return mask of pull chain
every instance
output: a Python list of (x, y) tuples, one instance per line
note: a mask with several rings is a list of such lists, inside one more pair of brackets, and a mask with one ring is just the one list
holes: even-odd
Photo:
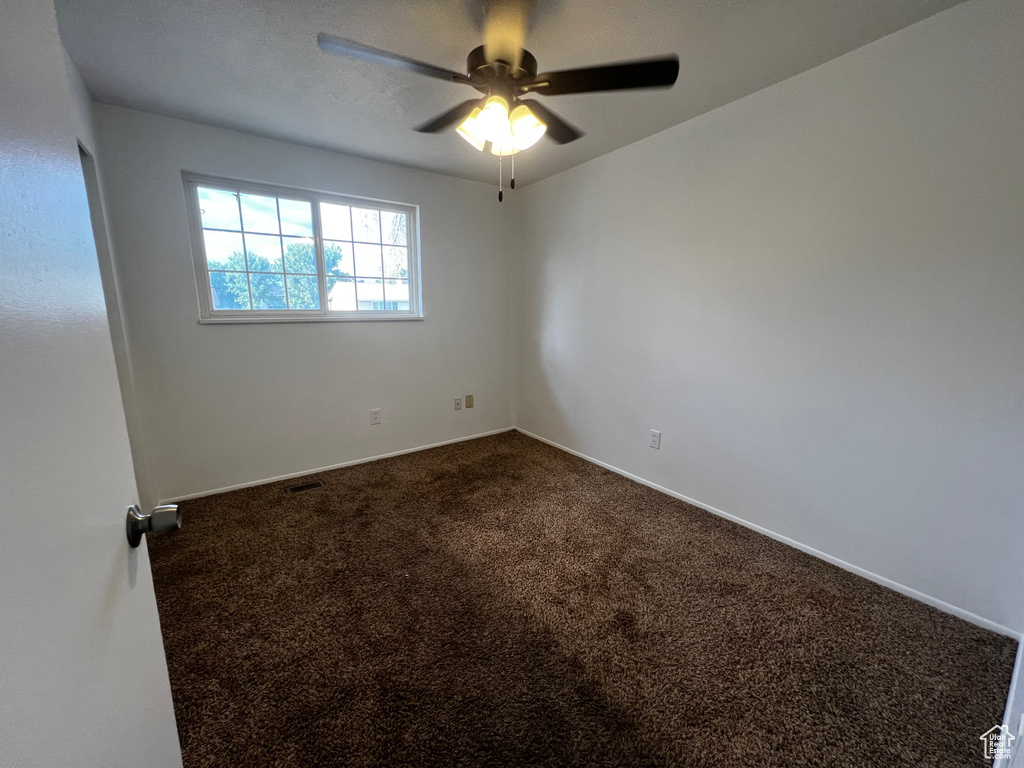
[(502, 202), (503, 198), (502, 185), (502, 157), (499, 153), (499, 182), (498, 201)]
[(511, 173), (511, 177), (510, 188), (514, 190), (515, 188), (515, 159), (517, 153), (513, 152), (511, 162), (512, 166)]

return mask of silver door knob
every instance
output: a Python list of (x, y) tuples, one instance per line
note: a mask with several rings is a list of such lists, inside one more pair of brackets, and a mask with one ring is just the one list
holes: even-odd
[(143, 514), (138, 505), (131, 505), (128, 509), (126, 520), (126, 532), (129, 545), (133, 548), (138, 547), (144, 534), (151, 531), (156, 535), (180, 529), (182, 521), (181, 515), (176, 504), (156, 506), (150, 514)]

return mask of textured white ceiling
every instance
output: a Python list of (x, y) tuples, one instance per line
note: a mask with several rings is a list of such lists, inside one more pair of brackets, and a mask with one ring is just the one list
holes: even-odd
[[(482, 3), (469, 0), (94, 0), (56, 0), (58, 20), (65, 45), (95, 100), (483, 181), (496, 180), (496, 157), (475, 151), (451, 131), (437, 135), (416, 134), (410, 128), (477, 93), (469, 88), (371, 64), (328, 56), (315, 47), (316, 34), (324, 31), (464, 72), (466, 54), (481, 41)], [(582, 0), (538, 0), (526, 47), (538, 58), (541, 70), (553, 70), (677, 52), (681, 65), (679, 80), (673, 89), (548, 97), (541, 100), (588, 134), (573, 144), (560, 146), (546, 140), (518, 157), (517, 183), (529, 183), (633, 142), (797, 74), (954, 5), (962, 0), (657, 0), (646, 2)]]

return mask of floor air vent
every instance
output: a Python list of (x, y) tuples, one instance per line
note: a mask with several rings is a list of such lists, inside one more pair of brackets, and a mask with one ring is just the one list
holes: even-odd
[(299, 493), (322, 487), (324, 483), (318, 481), (308, 483), (288, 488), (286, 492), (292, 494)]

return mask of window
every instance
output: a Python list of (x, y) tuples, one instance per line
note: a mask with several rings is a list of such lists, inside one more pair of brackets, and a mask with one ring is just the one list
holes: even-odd
[(186, 175), (185, 182), (188, 196), (202, 322), (420, 318), (416, 206), (405, 205)]

